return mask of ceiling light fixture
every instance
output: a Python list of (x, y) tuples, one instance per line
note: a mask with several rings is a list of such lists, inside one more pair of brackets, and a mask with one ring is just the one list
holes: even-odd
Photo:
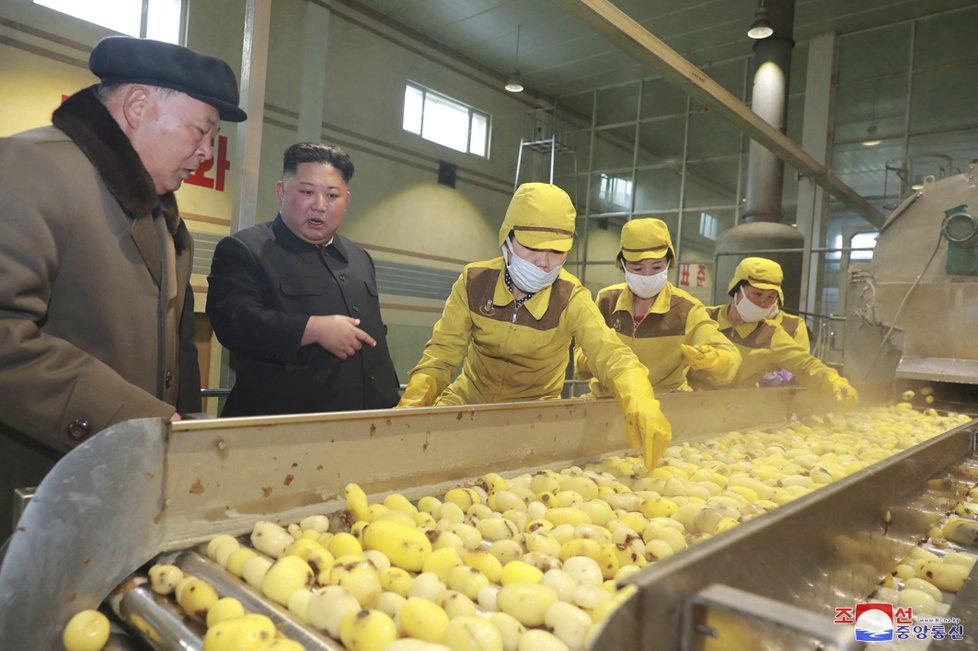
[(747, 33), (748, 37), (755, 40), (759, 40), (767, 38), (773, 35), (774, 31), (773, 27), (768, 17), (768, 12), (762, 1), (755, 13), (754, 20)]
[(872, 89), (871, 119), (868, 128), (866, 138), (860, 143), (866, 147), (872, 147), (881, 144), (881, 140), (877, 136), (876, 113), (876, 96), (877, 88), (874, 82)]
[(876, 146), (881, 144), (881, 140), (876, 137), (877, 127), (875, 124), (871, 124), (867, 129), (867, 138), (861, 142), (862, 145), (868, 147)]
[(524, 90), (519, 69), (519, 53), (520, 31), (520, 27), (518, 24), (517, 31), (515, 65), (515, 69), (506, 82), (504, 87), (506, 91), (513, 93), (519, 93)]

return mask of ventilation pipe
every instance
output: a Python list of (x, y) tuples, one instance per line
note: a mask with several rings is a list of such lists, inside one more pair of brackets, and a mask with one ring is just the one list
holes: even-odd
[[(785, 303), (789, 310), (798, 308), (800, 292), (802, 253), (767, 253), (772, 249), (800, 249), (804, 247), (804, 237), (796, 228), (783, 224), (782, 200), (784, 164), (775, 154), (751, 139), (748, 158), (746, 202), (742, 223), (724, 232), (716, 241), (717, 265), (714, 298), (717, 304), (730, 300), (726, 294), (727, 284), (740, 260), (753, 255), (774, 259), (782, 265), (785, 273), (784, 285)], [(754, 113), (784, 133), (786, 122), (788, 87), (793, 39), (794, 0), (766, 0), (765, 5), (774, 33), (767, 38), (756, 41), (754, 45), (754, 70), (751, 106)]]

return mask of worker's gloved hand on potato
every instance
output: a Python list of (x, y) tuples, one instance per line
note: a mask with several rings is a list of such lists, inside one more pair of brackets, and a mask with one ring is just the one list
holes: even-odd
[(853, 388), (845, 378), (840, 377), (832, 381), (832, 392), (835, 399), (846, 407), (855, 407), (858, 403), (859, 399), (857, 391)]
[(613, 380), (614, 389), (623, 410), (625, 427), (631, 447), (635, 450), (642, 449), (644, 465), (650, 470), (656, 466), (672, 438), (671, 426), (661, 410), (659, 402), (655, 398), (646, 373), (640, 369), (630, 369)]
[(410, 407), (420, 407), (433, 405), (439, 393), (439, 389), (436, 381), (433, 376), (421, 372), (413, 374), (410, 379), (400, 400), (396, 406), (397, 408)]
[(692, 369), (697, 370), (704, 370), (709, 369), (721, 372), (729, 366), (731, 357), (727, 354), (723, 354), (714, 347), (709, 345), (703, 345), (696, 347), (685, 344), (680, 344), (680, 348), (687, 365)]

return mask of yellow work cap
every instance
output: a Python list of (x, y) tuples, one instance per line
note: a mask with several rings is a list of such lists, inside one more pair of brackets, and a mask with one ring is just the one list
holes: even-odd
[(623, 227), (621, 233), (621, 245), (620, 254), (626, 261), (637, 262), (646, 259), (662, 259), (668, 252), (675, 260), (675, 253), (667, 224), (663, 220), (652, 218), (641, 218), (629, 221)]
[(738, 265), (728, 286), (728, 294), (731, 295), (736, 287), (742, 280), (756, 288), (766, 290), (777, 290), (781, 303), (785, 302), (782, 290), (783, 272), (781, 266), (773, 260), (757, 257), (749, 257), (742, 260)]
[(567, 252), (572, 246), (575, 227), (576, 211), (567, 193), (557, 186), (536, 182), (522, 184), (516, 191), (509, 205), (499, 232), (499, 244), (502, 245), (510, 231), (514, 231), (517, 242), (528, 248)]

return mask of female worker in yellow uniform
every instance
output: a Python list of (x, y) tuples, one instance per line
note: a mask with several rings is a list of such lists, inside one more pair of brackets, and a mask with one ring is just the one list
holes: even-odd
[(848, 381), (822, 362), (794, 340), (782, 327), (768, 318), (775, 302), (784, 300), (782, 291), (783, 271), (778, 263), (765, 258), (749, 257), (739, 263), (728, 286), (728, 294), (732, 297), (729, 303), (707, 309), (718, 324), (721, 332), (731, 340), (741, 353), (742, 363), (731, 387), (754, 387), (766, 373), (782, 368), (790, 370), (802, 385), (813, 386), (831, 393), (838, 400), (849, 407), (858, 403), (858, 394)]
[[(625, 281), (605, 288), (598, 293), (596, 302), (605, 321), (634, 352), (649, 371), (649, 379), (656, 391), (688, 390), (687, 373), (691, 370), (710, 379), (714, 386), (726, 385), (734, 379), (740, 364), (740, 355), (735, 346), (723, 335), (700, 301), (668, 281), (667, 274), (675, 254), (667, 224), (660, 219), (642, 218), (627, 222), (622, 228), (620, 247), (616, 263), (624, 271)], [(575, 350), (576, 374), (580, 377), (591, 377), (588, 359), (581, 348)], [(598, 381), (593, 378), (590, 383), (591, 394), (598, 396), (608, 395)]]
[[(467, 265), (456, 282), (419, 362), (409, 373), (410, 379), (398, 406), (455, 405), (560, 398), (572, 338), (577, 340), (590, 359), (595, 375), (611, 388), (624, 410), (626, 431), (633, 449), (644, 447), (644, 463), (652, 469), (671, 438), (671, 429), (655, 398), (644, 366), (604, 323), (588, 291), (563, 266), (573, 242), (576, 212), (567, 194), (555, 185), (528, 183), (518, 187), (507, 210), (498, 236), (503, 256)], [(452, 378), (461, 364), (463, 370), (453, 382)]]

